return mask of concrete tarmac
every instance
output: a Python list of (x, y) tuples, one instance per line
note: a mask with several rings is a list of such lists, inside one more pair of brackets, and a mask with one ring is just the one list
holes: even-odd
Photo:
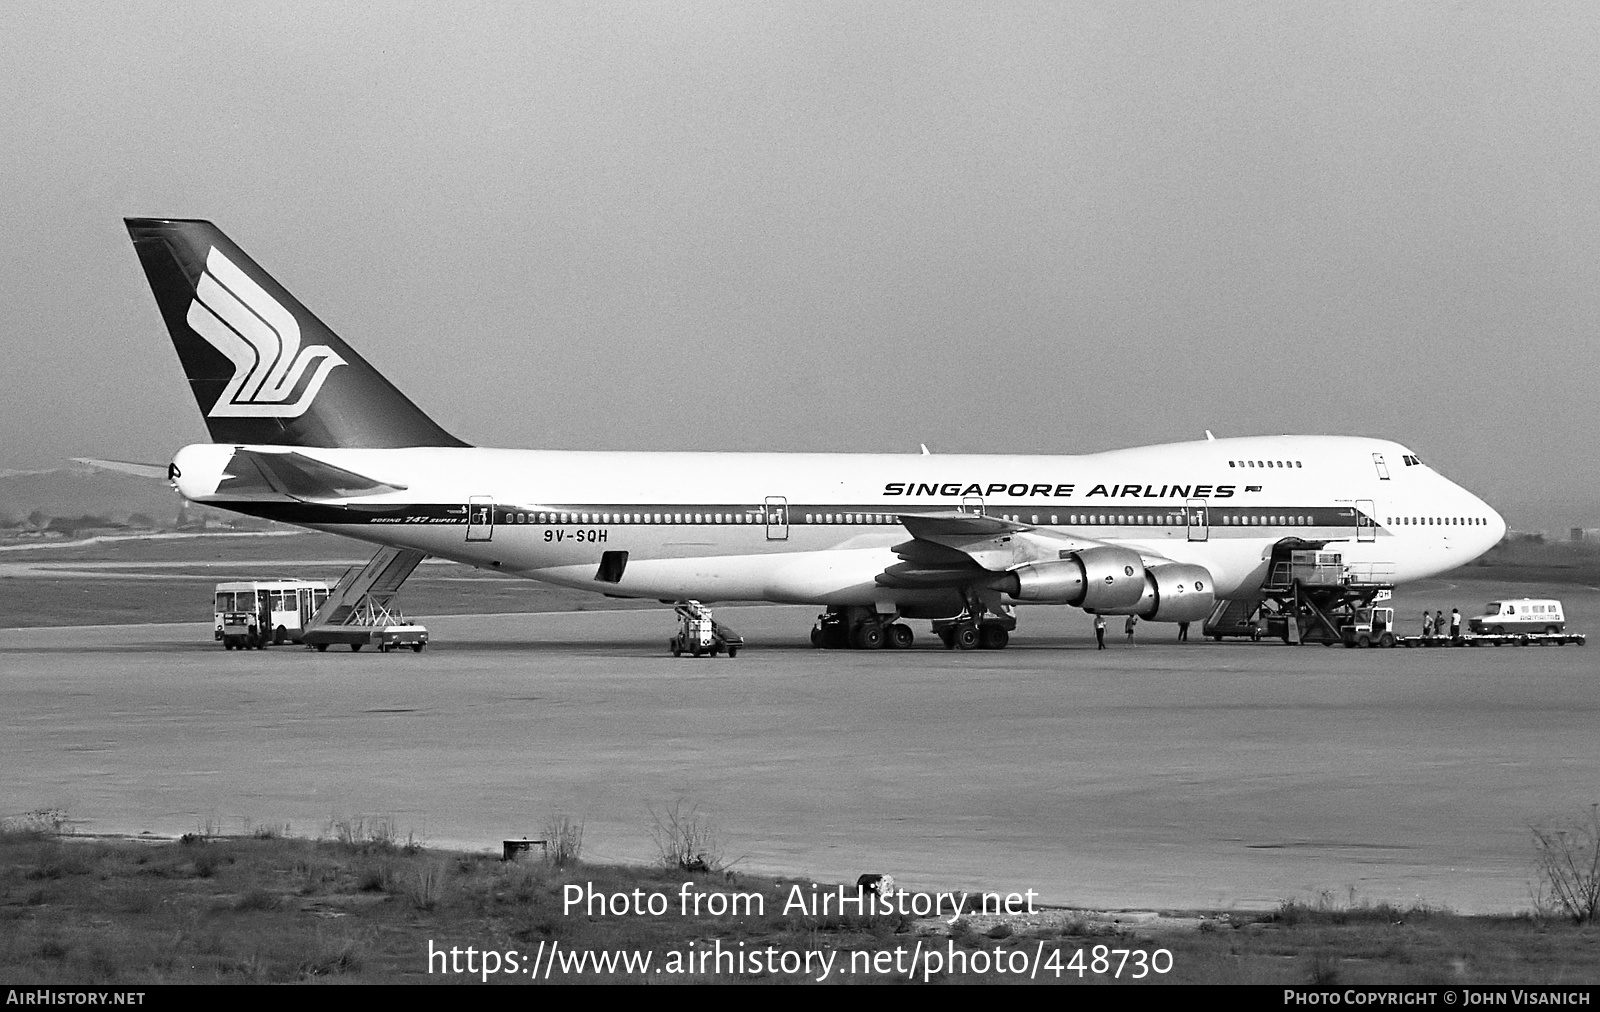
[[(598, 860), (652, 860), (651, 817), (676, 800), (716, 819), (726, 856), (744, 868), (850, 880), (863, 871), (891, 872), (911, 887), (1035, 889), (1048, 901), (1098, 907), (1267, 907), (1291, 898), (1432, 903), (1471, 913), (1530, 907), (1530, 823), (1598, 800), (1600, 687), (1591, 647), (1364, 651), (1228, 642), (1174, 643), (1174, 626), (1142, 624), (1131, 647), (1113, 622), (1110, 650), (1095, 652), (1087, 617), (1075, 610), (1031, 608), (1007, 651), (945, 652), (920, 624), (911, 652), (812, 651), (806, 637), (815, 608), (729, 607), (717, 613), (751, 642), (736, 660), (669, 656), (670, 610), (425, 618), (435, 642), (422, 654), (302, 650), (223, 652), (204, 624), (0, 630), (5, 814), (62, 806), (85, 832), (189, 833), (208, 823), (234, 833), (255, 822), (315, 835), (334, 819), (387, 817), (431, 844), (496, 848), (503, 837), (537, 836), (548, 816), (563, 812), (585, 821), (585, 855)], [(1437, 582), (1405, 590), (1401, 619), (1425, 606), (1476, 611), (1483, 589)], [(1600, 592), (1562, 588), (1572, 629), (1600, 629)], [(1496, 587), (1493, 597), (1540, 590)]]

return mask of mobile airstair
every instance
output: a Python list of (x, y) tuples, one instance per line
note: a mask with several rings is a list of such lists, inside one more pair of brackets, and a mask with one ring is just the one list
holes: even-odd
[(331, 644), (347, 644), (353, 652), (371, 643), (381, 652), (407, 646), (419, 653), (428, 641), (427, 629), (406, 619), (394, 600), (399, 589), (426, 556), (424, 552), (385, 546), (364, 567), (350, 567), (310, 620), (303, 635), (304, 642), (322, 652)]

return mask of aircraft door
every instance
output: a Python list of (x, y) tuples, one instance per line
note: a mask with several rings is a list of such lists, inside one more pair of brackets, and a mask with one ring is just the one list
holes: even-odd
[(466, 535), (466, 542), (487, 542), (492, 540), (494, 525), (494, 498), (490, 496), (471, 496), (467, 507), (468, 523)]
[(1188, 529), (1188, 540), (1192, 542), (1202, 542), (1208, 540), (1209, 528), (1207, 503), (1203, 500), (1191, 499), (1186, 501), (1186, 509)]
[(973, 514), (980, 517), (987, 515), (983, 496), (970, 496), (964, 496), (962, 500), (961, 511)]
[(768, 541), (787, 540), (789, 535), (789, 527), (786, 498), (779, 496), (767, 496), (765, 500), (766, 524), (766, 537)]
[(1376, 538), (1376, 526), (1374, 516), (1375, 511), (1374, 502), (1370, 500), (1356, 500), (1355, 505), (1355, 519), (1358, 542), (1374, 542)]

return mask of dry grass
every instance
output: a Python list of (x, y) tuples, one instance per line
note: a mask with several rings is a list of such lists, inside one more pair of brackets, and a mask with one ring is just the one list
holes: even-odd
[(1600, 804), (1591, 804), (1586, 812), (1555, 818), (1530, 828), (1534, 838), (1538, 881), (1536, 900), (1542, 910), (1556, 911), (1578, 924), (1593, 924), (1600, 913)]
[[(187, 844), (61, 839), (37, 830), (0, 835), (0, 977), (40, 983), (278, 982), (314, 980), (393, 982), (427, 980), (427, 943), (529, 952), (545, 941), (571, 950), (632, 949), (664, 954), (717, 938), (724, 947), (822, 949), (840, 953), (914, 948), (919, 936), (906, 918), (783, 914), (789, 882), (746, 875), (733, 882), (662, 867), (556, 866), (553, 861), (503, 862), (494, 856), (409, 849), (370, 825), (317, 840), (251, 836), (196, 839)], [(1174, 981), (1268, 983), (1592, 982), (1600, 931), (1557, 920), (1462, 917), (1437, 910), (1338, 905), (1318, 900), (1260, 914), (1208, 918), (1209, 930), (1131, 931), (1115, 938), (1094, 937), (1083, 924), (1052, 930), (944, 930), (924, 943), (987, 950), (1061, 951), (1060, 964), (1096, 944), (1172, 951)], [(563, 912), (567, 884), (591, 885), (599, 893), (661, 892), (673, 898), (673, 915), (661, 917)], [(677, 916), (676, 898), (686, 879), (699, 897), (733, 890), (763, 897), (766, 909), (750, 917)], [(939, 979), (998, 981), (997, 977), (946, 975)]]
[(545, 846), (544, 857), (558, 868), (565, 868), (580, 861), (583, 843), (584, 824), (580, 821), (576, 821), (564, 815), (557, 815), (547, 820), (544, 831)]
[(652, 838), (658, 850), (660, 863), (666, 868), (692, 872), (718, 872), (726, 867), (721, 833), (715, 821), (696, 806), (676, 799), (660, 810), (650, 809)]

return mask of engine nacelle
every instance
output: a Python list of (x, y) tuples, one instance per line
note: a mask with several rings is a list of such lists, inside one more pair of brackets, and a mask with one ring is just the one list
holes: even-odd
[(1202, 566), (1182, 564), (1161, 564), (1145, 570), (1144, 591), (1132, 613), (1156, 621), (1173, 622), (1200, 621), (1208, 616), (1215, 606), (1214, 589), (1209, 571)]
[(1000, 587), (1015, 600), (1067, 604), (1095, 611), (1127, 610), (1139, 603), (1146, 586), (1143, 561), (1135, 551), (1112, 547), (1099, 547), (1078, 552), (1063, 560), (1025, 565), (1007, 574), (1006, 586)]

